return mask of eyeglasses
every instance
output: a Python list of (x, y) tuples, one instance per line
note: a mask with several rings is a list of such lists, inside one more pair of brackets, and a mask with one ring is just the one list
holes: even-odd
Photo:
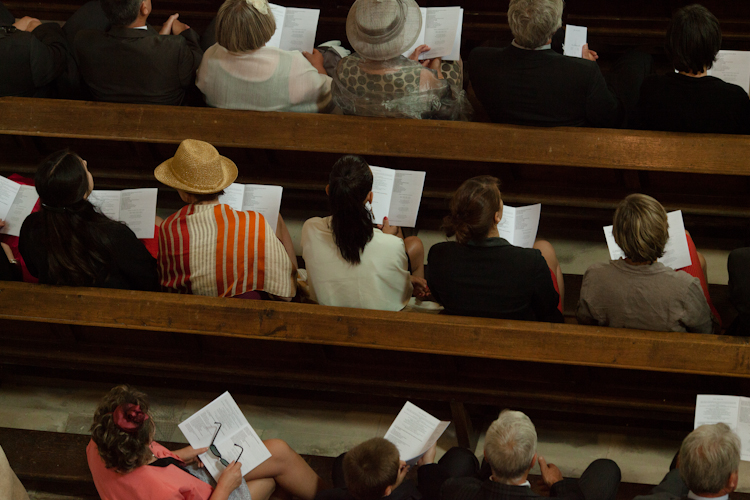
[[(230, 463), (225, 459), (222, 456), (220, 452), (214, 443), (222, 425), (222, 424), (218, 422), (213, 422), (218, 425), (218, 427), (213, 437), (210, 445), (209, 450), (214, 456), (218, 458), (221, 464), (228, 467)], [(235, 462), (238, 462), (244, 450), (240, 445), (234, 443), (234, 446), (238, 447), (242, 450), (235, 460)]]

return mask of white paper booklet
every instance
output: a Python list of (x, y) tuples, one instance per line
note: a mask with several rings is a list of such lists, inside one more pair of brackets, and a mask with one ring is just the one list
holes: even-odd
[(297, 50), (313, 53), (314, 45), (320, 13), (320, 9), (288, 8), (274, 4), (269, 4), (276, 22), (276, 31), (266, 45), (288, 51)]
[(34, 187), (19, 184), (9, 179), (0, 176), (0, 218), (5, 222), (5, 226), (0, 230), (0, 234), (6, 234), (19, 237), (22, 224), (28, 215), (30, 215), (38, 199), (38, 195)]
[[(676, 270), (692, 265), (682, 216), (682, 212), (678, 210), (667, 214), (669, 227), (668, 231), (669, 237), (666, 245), (664, 255), (657, 260), (666, 266)], [(621, 248), (616, 243), (613, 234), (613, 226), (607, 226), (603, 228), (611, 259), (616, 260), (626, 257)]]
[(93, 190), (88, 199), (103, 214), (113, 220), (125, 223), (135, 234), (137, 238), (142, 239), (154, 238), (155, 230), (155, 222), (158, 188), (143, 188), (118, 191), (104, 190)]
[(526, 248), (532, 248), (535, 242), (541, 213), (541, 204), (536, 204), (528, 206), (515, 208), (507, 205), (503, 205), (503, 211), (501, 220), (498, 224), (499, 235), (510, 243), (516, 246)]
[(387, 216), (391, 226), (415, 227), (422, 196), (424, 182), (426, 173), (417, 171), (396, 170), (382, 167), (370, 166), (373, 176), (373, 195), (372, 210), (375, 224), (382, 224), (383, 218)]
[(460, 58), (460, 39), (462, 31), (463, 11), (462, 7), (432, 7), (430, 8), (421, 8), (422, 18), (422, 27), (419, 35), (414, 45), (402, 55), (409, 57), (418, 46), (425, 44), (429, 46), (431, 50), (420, 55), (420, 59), (428, 59), (440, 57), (447, 61), (454, 61)]
[(750, 398), (744, 397), (716, 395), (697, 395), (694, 428), (707, 424), (724, 423), (737, 433), (741, 441), (741, 460), (750, 462)]
[(283, 189), (281, 186), (248, 184), (246, 185), (234, 183), (225, 189), (225, 194), (219, 197), (220, 203), (226, 204), (238, 211), (254, 211), (263, 215), (266, 219), (273, 230), (276, 231), (282, 196)]
[[(200, 448), (209, 447), (214, 436), (219, 428), (214, 444), (218, 449), (223, 459), (230, 463), (240, 456), (241, 472), (243, 476), (271, 457), (271, 454), (249, 423), (228, 391), (220, 396), (183, 422), (177, 425), (193, 448)], [(210, 450), (198, 457), (212, 476), (217, 482), (225, 467)], [(220, 430), (217, 422), (221, 424)]]
[(450, 423), (446, 421), (441, 421), (431, 415), (410, 402), (407, 401), (386, 433), (384, 438), (394, 444), (399, 451), (400, 458), (410, 465), (414, 465), (438, 440)]
[(720, 50), (717, 55), (716, 61), (706, 74), (719, 78), (725, 82), (737, 85), (743, 88), (745, 92), (750, 93), (750, 51)]
[(575, 57), (582, 58), (583, 45), (587, 44), (587, 27), (576, 26), (572, 25), (566, 25), (564, 44), (564, 55)]

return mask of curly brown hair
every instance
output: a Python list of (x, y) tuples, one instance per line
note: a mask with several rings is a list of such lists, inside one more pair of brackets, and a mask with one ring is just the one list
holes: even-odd
[(153, 418), (146, 419), (138, 430), (132, 433), (127, 433), (115, 425), (112, 414), (118, 406), (130, 404), (139, 405), (142, 412), (149, 415), (149, 404), (146, 394), (124, 384), (113, 388), (101, 401), (95, 412), (91, 430), (92, 439), (97, 446), (99, 453), (107, 468), (113, 468), (120, 473), (127, 473), (147, 463), (151, 456), (149, 445), (152, 440), (155, 428)]

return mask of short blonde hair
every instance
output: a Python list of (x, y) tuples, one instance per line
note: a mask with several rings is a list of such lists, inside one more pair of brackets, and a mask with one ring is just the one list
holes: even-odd
[(517, 44), (529, 49), (536, 48), (545, 45), (562, 25), (563, 0), (511, 0), (507, 14), (509, 26)]
[(502, 480), (515, 480), (522, 476), (530, 467), (536, 453), (537, 441), (537, 434), (534, 425), (529, 418), (522, 412), (505, 409), (500, 414), (498, 418), (490, 426), (486, 434), (484, 449), (486, 459), (490, 466), (495, 477)]
[(226, 0), (219, 9), (216, 20), (216, 37), (218, 44), (231, 52), (244, 52), (259, 49), (269, 41), (276, 31), (276, 21), (269, 7), (268, 14), (262, 14), (245, 0)]
[(651, 197), (643, 194), (630, 194), (618, 206), (614, 215), (613, 228), (613, 235), (616, 242), (628, 258), (635, 262), (652, 262), (663, 256), (665, 247), (669, 237), (667, 214), (664, 208), (658, 201)]

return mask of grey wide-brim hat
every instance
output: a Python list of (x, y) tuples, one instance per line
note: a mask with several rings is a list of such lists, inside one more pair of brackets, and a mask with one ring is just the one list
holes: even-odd
[(381, 61), (392, 59), (399, 56), (412, 47), (420, 33), (423, 20), (419, 6), (414, 0), (357, 0), (352, 6), (348, 14), (346, 28), (348, 40), (351, 45), (359, 55), (368, 60)]

